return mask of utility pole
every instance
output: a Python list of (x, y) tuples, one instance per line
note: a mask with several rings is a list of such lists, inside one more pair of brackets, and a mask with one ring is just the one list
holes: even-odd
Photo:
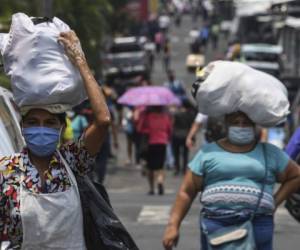
[(44, 17), (52, 18), (53, 16), (53, 7), (52, 9), (53, 0), (43, 0), (42, 3), (42, 13)]

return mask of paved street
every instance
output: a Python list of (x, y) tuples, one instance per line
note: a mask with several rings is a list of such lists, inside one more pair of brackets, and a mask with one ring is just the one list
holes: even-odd
[[(134, 166), (130, 167), (124, 167), (125, 157), (125, 136), (121, 134), (121, 148), (116, 153), (118, 160), (110, 162), (106, 184), (114, 209), (133, 236), (141, 250), (162, 250), (161, 241), (165, 226), (167, 222), (170, 209), (181, 181), (181, 177), (174, 177), (171, 171), (168, 170), (166, 184), (166, 195), (162, 196), (147, 196), (148, 188), (146, 179), (141, 176), (141, 171)], [(172, 61), (171, 66), (176, 73), (176, 76), (184, 81), (188, 89), (195, 77), (186, 71), (185, 66), (185, 58), (188, 52), (188, 42), (186, 38), (190, 29), (192, 26), (190, 17), (185, 17), (179, 30), (171, 30), (172, 52)], [(300, 240), (299, 236), (300, 228), (300, 224), (297, 223), (289, 216), (284, 208), (280, 208), (277, 213), (276, 218), (275, 241), (275, 245), (274, 249), (278, 250), (291, 249), (299, 249)], [(199, 249), (199, 240), (198, 217), (200, 206), (197, 198), (193, 205), (181, 228), (181, 236), (179, 245), (176, 249), (188, 250)], [(166, 80), (166, 76), (159, 58), (157, 58), (155, 64), (155, 69), (153, 75), (153, 80), (154, 84), (160, 84)], [(215, 55), (209, 51), (206, 55), (211, 58)], [(223, 47), (225, 45), (219, 44)]]

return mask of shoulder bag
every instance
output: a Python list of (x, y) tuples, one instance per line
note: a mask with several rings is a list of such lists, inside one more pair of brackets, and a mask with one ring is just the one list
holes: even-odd
[(264, 191), (267, 177), (268, 169), (267, 159), (265, 146), (266, 145), (262, 144), (265, 164), (265, 173), (262, 185), (261, 190), (256, 206), (251, 215), (250, 219), (246, 221), (241, 224), (229, 226), (215, 231), (210, 233), (208, 232), (206, 227), (203, 222), (201, 223), (203, 232), (207, 238), (207, 245), (208, 243), (207, 249), (210, 250), (218, 249), (219, 250), (230, 250), (234, 249), (245, 250), (252, 250), (256, 249), (256, 247), (254, 235), (252, 222), (259, 207)]
[[(97, 183), (93, 183), (87, 175), (81, 176), (75, 174), (81, 202), (83, 218), (84, 236), (87, 250), (139, 250), (139, 249), (133, 239), (113, 210), (109, 200), (109, 197), (104, 186)], [(64, 164), (68, 164), (59, 151), (58, 152)]]

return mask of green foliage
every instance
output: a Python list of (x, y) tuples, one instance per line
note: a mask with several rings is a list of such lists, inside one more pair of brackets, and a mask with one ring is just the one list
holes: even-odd
[[(91, 67), (98, 76), (100, 72), (100, 52), (102, 48), (102, 42), (104, 38), (124, 30), (130, 26), (132, 22), (122, 10), (123, 8), (129, 0), (52, 0), (52, 15), (58, 17), (68, 24), (77, 34), (80, 39), (87, 58)], [(23, 12), (30, 16), (43, 16), (43, 0), (1, 0), (0, 11), (0, 32), (8, 32), (11, 20), (11, 14), (18, 12)]]
[(10, 89), (10, 80), (4, 73), (0, 73), (0, 86), (5, 87), (5, 88)]
[(69, 25), (76, 32), (80, 39), (87, 58), (96, 75), (100, 74), (100, 59), (99, 52), (101, 48), (102, 40), (104, 34), (107, 29), (109, 29), (109, 26), (105, 18), (106, 15), (113, 15), (113, 10), (111, 6), (107, 0), (78, 0), (74, 1), (70, 0), (65, 0), (61, 1), (53, 1), (53, 15), (59, 17)]

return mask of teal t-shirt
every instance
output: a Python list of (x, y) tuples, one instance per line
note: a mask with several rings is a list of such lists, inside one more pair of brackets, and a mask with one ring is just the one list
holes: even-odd
[(72, 127), (74, 135), (74, 139), (78, 139), (81, 135), (86, 127), (88, 126), (88, 122), (86, 118), (85, 117), (81, 115), (77, 115), (72, 121)]
[(272, 144), (264, 143), (266, 153), (264, 158), (263, 143), (258, 143), (253, 150), (243, 153), (234, 153), (225, 150), (215, 142), (206, 145), (198, 152), (189, 164), (190, 170), (197, 175), (203, 176), (204, 182), (204, 189), (202, 193), (201, 200), (205, 209), (213, 211), (232, 211), (252, 209), (256, 206), (265, 172), (265, 159), (266, 157), (268, 167), (267, 180), (258, 212), (265, 213), (272, 212), (274, 208), (273, 193), (274, 184), (276, 183), (276, 175), (284, 171), (288, 163), (289, 159), (287, 154)]

